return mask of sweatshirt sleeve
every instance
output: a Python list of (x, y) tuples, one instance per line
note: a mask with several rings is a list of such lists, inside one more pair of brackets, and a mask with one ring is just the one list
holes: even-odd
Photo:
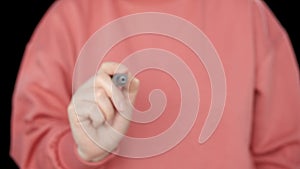
[(19, 71), (14, 90), (12, 104), (11, 127), (11, 136), (10, 155), (21, 169), (84, 169), (105, 168), (105, 164), (114, 156), (112, 155), (98, 163), (89, 163), (80, 159), (75, 150), (76, 146), (71, 133), (67, 113), (67, 107), (70, 101), (72, 94), (72, 75), (77, 53), (78, 53), (84, 39), (82, 31), (84, 25), (77, 20), (80, 11), (78, 5), (74, 5), (74, 1), (55, 1), (46, 13), (37, 27), (26, 47)]
[(289, 39), (288, 35), (265, 3), (257, 0), (255, 6), (254, 15), (256, 42), (257, 66), (256, 70), (255, 95), (255, 105), (253, 123), (252, 145), (251, 146), (253, 157), (257, 169), (300, 169), (300, 98), (299, 69), (294, 51)]

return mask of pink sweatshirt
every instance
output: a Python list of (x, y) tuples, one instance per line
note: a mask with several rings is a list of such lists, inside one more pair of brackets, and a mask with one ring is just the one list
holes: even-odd
[[(299, 71), (293, 50), (287, 34), (265, 3), (258, 0), (167, 0), (163, 1), (157, 0), (61, 0), (55, 2), (45, 15), (36, 29), (26, 49), (15, 88), (13, 99), (11, 151), (11, 155), (21, 169), (123, 169), (255, 169), (300, 169), (300, 98)], [(226, 100), (223, 115), (215, 131), (205, 143), (200, 144), (198, 140), (211, 104), (211, 86), (205, 65), (201, 64), (195, 54), (180, 42), (173, 39), (158, 35), (135, 36), (119, 43), (107, 54), (105, 61), (120, 61), (133, 52), (139, 50), (147, 48), (158, 48), (170, 51), (180, 57), (190, 68), (198, 84), (201, 98), (198, 115), (190, 131), (179, 144), (164, 153), (155, 156), (144, 158), (128, 158), (111, 154), (101, 162), (93, 163), (86, 162), (80, 159), (75, 150), (76, 146), (71, 134), (67, 113), (67, 108), (72, 95), (72, 78), (76, 60), (83, 46), (94, 33), (108, 23), (123, 16), (144, 12), (156, 12), (172, 14), (185, 19), (196, 26), (204, 33), (214, 46), (220, 58), (226, 77)], [(169, 128), (176, 118), (180, 103), (180, 94), (174, 79), (154, 71), (150, 71), (139, 75), (141, 82), (140, 92), (137, 97), (136, 106), (143, 111), (149, 107), (148, 95), (152, 89), (158, 88), (163, 90), (168, 101), (166, 108), (161, 117), (150, 123), (141, 124), (133, 122), (128, 131), (128, 136), (137, 137), (148, 137), (157, 135)], [(180, 26), (173, 28), (180, 30)]]

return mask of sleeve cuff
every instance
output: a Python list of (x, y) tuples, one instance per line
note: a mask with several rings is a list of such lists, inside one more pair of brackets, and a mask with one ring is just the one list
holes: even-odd
[(116, 156), (112, 153), (110, 154), (102, 160), (98, 162), (88, 162), (82, 159), (78, 154), (76, 149), (76, 145), (72, 137), (71, 133), (66, 133), (61, 139), (58, 146), (58, 154), (59, 158), (64, 166), (67, 168), (76, 169), (92, 169), (101, 167), (113, 158)]

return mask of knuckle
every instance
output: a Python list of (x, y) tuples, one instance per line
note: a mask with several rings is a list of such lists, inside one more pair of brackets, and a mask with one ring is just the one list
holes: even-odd
[(75, 104), (71, 101), (67, 107), (68, 114), (69, 113), (73, 113), (74, 109), (74, 105), (72, 104)]

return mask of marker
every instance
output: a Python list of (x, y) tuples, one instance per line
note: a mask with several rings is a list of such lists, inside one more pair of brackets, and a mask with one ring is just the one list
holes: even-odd
[(128, 82), (128, 78), (127, 74), (121, 73), (116, 73), (118, 74), (114, 74), (112, 78), (113, 83), (118, 87), (122, 87), (126, 86), (127, 80)]

